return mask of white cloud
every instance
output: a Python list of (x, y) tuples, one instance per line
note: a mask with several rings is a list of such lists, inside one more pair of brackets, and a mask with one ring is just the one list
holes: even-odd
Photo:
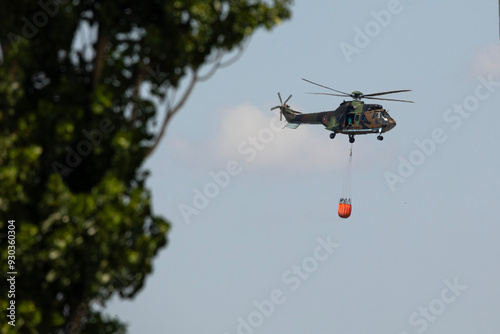
[(262, 111), (254, 106), (246, 104), (221, 111), (222, 124), (218, 135), (212, 144), (213, 149), (215, 153), (227, 159), (233, 159), (247, 164), (250, 169), (275, 168), (285, 168), (289, 170), (300, 170), (311, 171), (329, 169), (346, 161), (347, 150), (336, 142), (329, 139), (327, 131), (321, 131), (321, 136), (317, 130), (323, 130), (323, 125), (302, 125), (295, 129), (284, 128), (285, 121), (279, 121), (279, 112)]
[(492, 74), (495, 76), (500, 76), (500, 51), (498, 43), (493, 43), (489, 45), (480, 49), (475, 56), (469, 67), (469, 74), (475, 78), (479, 76), (486, 76)]
[[(272, 112), (268, 109), (262, 110), (250, 104), (244, 104), (218, 111), (215, 116), (220, 121), (215, 133), (205, 136), (209, 138), (204, 142), (170, 134), (166, 139), (166, 145), (162, 148), (160, 156), (166, 156), (182, 162), (191, 169), (204, 170), (209, 165), (222, 165), (231, 160), (236, 160), (247, 170), (265, 170), (285, 172), (318, 172), (327, 171), (343, 172), (347, 162), (350, 146), (347, 136), (339, 134), (333, 141), (329, 137), (329, 131), (325, 131), (323, 125), (301, 125), (297, 129), (283, 128), (286, 123), (284, 119), (280, 122), (278, 109)], [(354, 146), (354, 162), (362, 168), (369, 168), (373, 163), (393, 159), (398, 151), (398, 143), (393, 141), (378, 142), (373, 134), (368, 136), (357, 136)]]

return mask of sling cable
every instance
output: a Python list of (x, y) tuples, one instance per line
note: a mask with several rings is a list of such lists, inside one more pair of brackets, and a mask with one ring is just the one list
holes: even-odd
[(352, 167), (352, 150), (353, 144), (351, 143), (350, 153), (348, 162), (343, 181), (343, 185), (338, 208), (338, 213), (339, 217), (344, 218), (348, 218), (351, 214), (352, 209), (351, 198), (351, 189)]

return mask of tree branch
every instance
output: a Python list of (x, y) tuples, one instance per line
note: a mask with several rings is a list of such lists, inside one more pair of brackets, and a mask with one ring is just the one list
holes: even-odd
[(95, 91), (99, 82), (104, 64), (105, 48), (107, 41), (107, 40), (102, 34), (100, 27), (98, 29), (96, 55), (94, 59), (94, 71), (93, 76), (92, 87)]
[(193, 89), (195, 85), (198, 80), (198, 76), (197, 71), (193, 69), (193, 75), (189, 84), (186, 90), (181, 98), (175, 106), (171, 107), (170, 103), (167, 104), (166, 111), (166, 115), (160, 129), (160, 131), (153, 145), (149, 149), (145, 157), (148, 158), (153, 152), (157, 147), (162, 138), (165, 133), (167, 126), (171, 120), (174, 115), (178, 112), (186, 101)]
[(205, 81), (214, 75), (217, 69), (225, 67), (230, 65), (240, 59), (246, 48), (249, 43), (249, 38), (244, 42), (243, 42), (236, 54), (231, 58), (223, 62), (223, 57), (224, 55), (222, 51), (216, 55), (211, 68), (205, 75), (199, 77), (197, 70), (192, 69), (193, 75), (190, 82), (188, 87), (181, 98), (176, 105), (172, 108), (170, 103), (167, 103), (166, 111), (166, 115), (164, 120), (161, 126), (160, 131), (153, 145), (149, 149), (145, 157), (146, 158), (152, 155), (153, 152), (157, 147), (164, 134), (169, 123), (174, 115), (178, 112), (185, 102), (192, 91), (192, 90), (197, 82)]
[(211, 69), (208, 72), (208, 73), (200, 77), (199, 77), (198, 81), (203, 81), (207, 80), (212, 77), (217, 70), (231, 65), (240, 59), (249, 43), (249, 38), (243, 42), (242, 43), (238, 48), (239, 49), (235, 55), (231, 58), (223, 62), (223, 59), (224, 55), (222, 51), (219, 51), (219, 54), (216, 56)]
[(132, 100), (133, 102), (132, 109), (130, 122), (132, 125), (136, 118), (137, 104), (139, 100), (140, 91), (140, 87), (142, 84), (144, 80), (145, 76), (145, 70), (139, 64), (138, 66), (137, 73), (135, 82), (132, 94)]
[(65, 329), (71, 329), (71, 333), (72, 333), (76, 330), (77, 333), (79, 333), (81, 329), (82, 324), (82, 320), (84, 316), (87, 312), (89, 305), (85, 302), (81, 302), (76, 309), (71, 310), (71, 314), (69, 318), (69, 321), (66, 327), (68, 327)]

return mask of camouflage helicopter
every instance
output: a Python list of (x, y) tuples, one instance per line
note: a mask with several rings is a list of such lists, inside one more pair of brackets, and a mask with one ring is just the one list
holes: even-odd
[(350, 144), (355, 141), (354, 136), (363, 134), (378, 133), (377, 140), (383, 140), (382, 133), (389, 131), (396, 126), (396, 122), (381, 105), (375, 104), (366, 104), (360, 99), (364, 98), (368, 99), (392, 101), (414, 103), (411, 101), (374, 97), (377, 96), (411, 91), (409, 90), (400, 90), (368, 94), (364, 94), (358, 91), (347, 93), (333, 89), (305, 79), (301, 79), (307, 82), (341, 94), (325, 93), (311, 93), (314, 94), (347, 97), (352, 97), (352, 101), (343, 101), (336, 110), (304, 114), (292, 109), (287, 103), (293, 95), (290, 95), (283, 103), (279, 92), (278, 94), (281, 104), (270, 109), (272, 110), (280, 108), (280, 121), (284, 115), (287, 122), (286, 127), (295, 129), (301, 124), (323, 124), (327, 130), (333, 131), (330, 135), (331, 139), (335, 138), (337, 133), (348, 134)]

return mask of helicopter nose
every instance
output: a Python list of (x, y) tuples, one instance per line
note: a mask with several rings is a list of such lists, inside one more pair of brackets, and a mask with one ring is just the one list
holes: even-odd
[(394, 119), (390, 119), (389, 124), (389, 128), (391, 129), (395, 127), (396, 125), (396, 121)]

